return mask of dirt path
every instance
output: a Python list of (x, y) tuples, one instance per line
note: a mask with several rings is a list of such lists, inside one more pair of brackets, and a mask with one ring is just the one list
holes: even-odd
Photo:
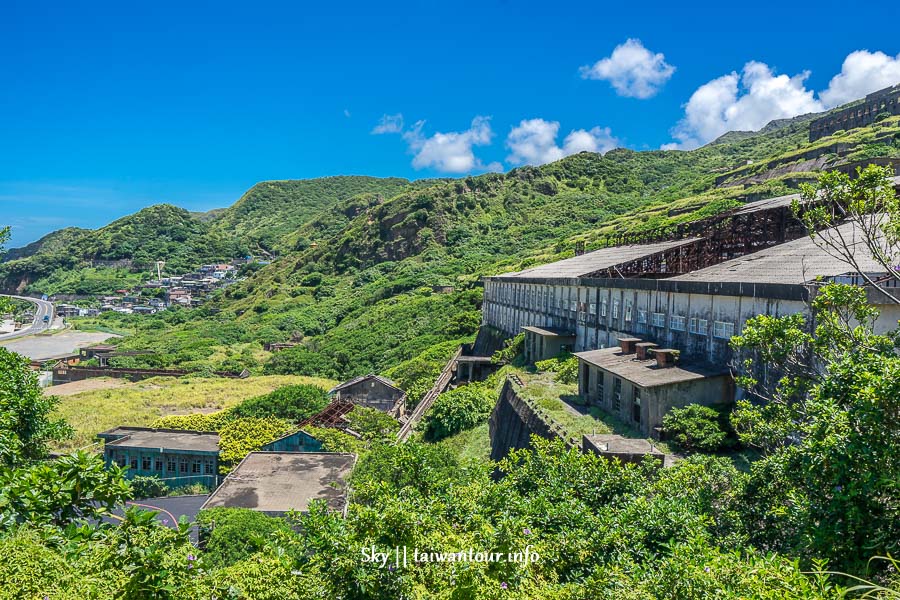
[(45, 395), (66, 396), (77, 394), (82, 392), (122, 387), (129, 384), (128, 380), (109, 378), (93, 378), (84, 380), (77, 381), (51, 386), (44, 388)]

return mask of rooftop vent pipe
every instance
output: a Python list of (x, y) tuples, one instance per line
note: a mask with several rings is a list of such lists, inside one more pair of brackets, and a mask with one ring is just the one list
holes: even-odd
[(677, 351), (672, 349), (655, 349), (654, 352), (657, 362), (658, 367), (663, 368), (674, 367)]

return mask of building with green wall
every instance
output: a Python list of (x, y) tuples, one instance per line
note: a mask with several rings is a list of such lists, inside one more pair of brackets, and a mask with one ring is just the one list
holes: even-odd
[(126, 477), (130, 479), (136, 476), (155, 476), (165, 481), (170, 488), (200, 483), (214, 489), (219, 483), (218, 469), (219, 439), (218, 433), (167, 429), (158, 429), (135, 427), (119, 427), (97, 434), (105, 441), (104, 454), (106, 465), (116, 464), (127, 468)]

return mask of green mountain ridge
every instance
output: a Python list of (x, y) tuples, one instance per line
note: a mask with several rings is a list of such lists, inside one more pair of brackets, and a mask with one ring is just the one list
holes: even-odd
[[(126, 348), (155, 350), (157, 354), (136, 360), (144, 365), (202, 370), (249, 370), (341, 377), (392, 370), (433, 350), (472, 335), (479, 325), (480, 277), (571, 256), (576, 242), (585, 242), (588, 249), (604, 246), (609, 235), (668, 226), (709, 216), (749, 201), (792, 193), (799, 182), (814, 179), (815, 173), (782, 168), (803, 163), (804, 155), (841, 147), (844, 155), (826, 154), (831, 162), (875, 156), (900, 156), (900, 116), (808, 143), (809, 115), (775, 123), (750, 136), (738, 136), (691, 151), (634, 151), (620, 148), (604, 154), (580, 153), (550, 164), (462, 178), (409, 181), (400, 178), (342, 177), (258, 183), (233, 205), (201, 220), (187, 211), (164, 205), (148, 208), (98, 230), (77, 234), (67, 253), (52, 244), (0, 266), (4, 281), (26, 282), (32, 291), (114, 290), (141, 276), (126, 269), (91, 269), (88, 260), (168, 261), (167, 269), (196, 267), (202, 261), (252, 253), (273, 259), (242, 282), (219, 291), (203, 308), (171, 310), (151, 316), (102, 315), (102, 324), (134, 331), (122, 344)], [(303, 340), (299, 347), (273, 356), (261, 351), (263, 341)], [(432, 286), (454, 286), (451, 294), (432, 293)], [(730, 180), (753, 174), (754, 182), (735, 185)]]

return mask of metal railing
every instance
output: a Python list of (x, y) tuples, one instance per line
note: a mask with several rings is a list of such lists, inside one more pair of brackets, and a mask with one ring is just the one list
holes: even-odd
[(433, 386), (423, 397), (410, 415), (406, 422), (399, 431), (397, 437), (398, 441), (406, 441), (416, 425), (421, 419), (439, 395), (445, 391), (449, 385), (453, 377), (453, 367), (460, 356), (463, 348), (459, 347), (440, 373)]

